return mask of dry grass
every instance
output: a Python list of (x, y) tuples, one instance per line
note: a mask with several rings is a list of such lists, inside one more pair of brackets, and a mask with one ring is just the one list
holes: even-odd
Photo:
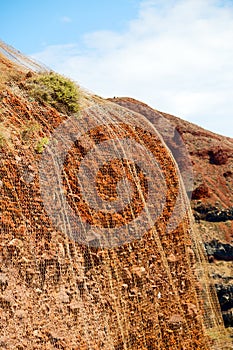
[(0, 88), (1, 90), (4, 89), (4, 85), (9, 83), (18, 81), (22, 77), (22, 73), (18, 67), (9, 61), (5, 59), (3, 55), (2, 56), (0, 52), (0, 73), (1, 71), (0, 78)]
[(9, 130), (2, 124), (4, 123), (0, 123), (0, 149), (5, 147), (10, 144), (10, 135)]

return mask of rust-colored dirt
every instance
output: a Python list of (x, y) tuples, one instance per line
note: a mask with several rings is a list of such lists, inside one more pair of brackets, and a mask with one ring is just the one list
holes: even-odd
[[(226, 341), (217, 338), (225, 333), (215, 293), (207, 276), (206, 262), (198, 236), (193, 227), (189, 208), (177, 227), (169, 232), (166, 228), (173, 211), (180, 187), (180, 178), (176, 170), (174, 161), (165, 145), (158, 136), (127, 126), (127, 116), (133, 114), (109, 102), (102, 101), (106, 111), (121, 120), (121, 129), (114, 130), (114, 135), (120, 139), (125, 132), (128, 138), (136, 138), (158, 158), (168, 189), (165, 208), (150, 230), (143, 233), (141, 238), (112, 248), (93, 247), (76, 242), (55, 227), (45, 210), (40, 190), (38, 166), (42, 156), (36, 152), (36, 145), (42, 137), (50, 137), (54, 130), (69, 117), (29, 99), (23, 88), (25, 73), (18, 71), (22, 78), (14, 83), (5, 76), (0, 93), (1, 109), (0, 117), (2, 142), (0, 149), (0, 310), (1, 319), (0, 332), (0, 347), (9, 349), (117, 350), (185, 350), (230, 349)], [(140, 213), (143, 202), (137, 191), (137, 185), (133, 186), (133, 204), (123, 212), (110, 218), (106, 213), (94, 213), (81, 198), (79, 185), (75, 176), (81, 159), (85, 154), (85, 149), (76, 143), (67, 155), (63, 173), (63, 190), (72, 209), (81, 214), (83, 221), (97, 227), (110, 227), (124, 224)], [(97, 187), (100, 194), (106, 198), (114, 196), (115, 184), (126, 170), (128, 180), (135, 184), (136, 179), (132, 177), (132, 165), (122, 160), (106, 164), (98, 174)], [(89, 132), (89, 138), (97, 145), (112, 136), (112, 128), (104, 126)], [(147, 184), (143, 173), (136, 169), (143, 195), (143, 200), (147, 201)], [(9, 69), (15, 71), (16, 67), (1, 57), (0, 68), (5, 72)], [(226, 165), (226, 150), (214, 157), (214, 161)], [(69, 199), (76, 195), (74, 202)], [(211, 180), (206, 184), (211, 188)], [(230, 204), (230, 198), (224, 202)]]

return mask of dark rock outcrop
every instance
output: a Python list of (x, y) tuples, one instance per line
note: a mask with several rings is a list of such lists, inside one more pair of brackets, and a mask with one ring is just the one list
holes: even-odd
[(233, 285), (216, 285), (217, 294), (220, 302), (221, 308), (223, 311), (227, 311), (233, 308)]
[[(225, 327), (233, 327), (233, 284), (215, 284), (217, 294), (221, 308)], [(219, 260), (229, 261), (233, 261), (233, 245), (227, 244), (222, 243), (217, 240), (211, 240), (213, 241), (204, 243), (205, 249), (211, 263), (214, 259)], [(215, 274), (214, 278), (219, 278), (225, 282), (225, 283), (229, 283), (233, 278), (233, 276), (222, 278), (224, 277)]]
[(208, 205), (208, 206), (201, 204), (199, 205), (194, 207), (194, 215), (197, 220), (204, 220), (210, 222), (224, 222), (229, 220), (233, 220), (233, 207), (225, 209), (220, 209), (216, 207)]
[(222, 312), (224, 323), (226, 328), (229, 327), (233, 327), (233, 309), (230, 310), (225, 312), (225, 311)]
[[(216, 260), (233, 261), (233, 245), (229, 244), (225, 244), (220, 242), (216, 240), (212, 240), (211, 242), (205, 242), (204, 245), (208, 256), (213, 256)], [(232, 285), (232, 289), (233, 291), (233, 287)]]
[(224, 323), (226, 327), (233, 327), (233, 285), (216, 285), (216, 289), (222, 312)]
[(229, 152), (220, 148), (219, 148), (215, 150), (210, 150), (209, 153), (209, 158), (210, 164), (221, 165), (223, 165), (227, 163), (229, 156)]

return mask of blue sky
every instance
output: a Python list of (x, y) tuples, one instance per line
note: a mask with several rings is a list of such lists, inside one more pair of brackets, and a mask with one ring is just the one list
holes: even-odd
[(119, 0), (115, 1), (103, 0), (91, 0), (85, 1), (81, 0), (43, 0), (39, 1), (17, 0), (10, 0), (8, 1), (1, 1), (0, 8), (0, 36), (3, 40), (19, 49), (27, 54), (43, 49), (44, 46), (51, 45), (71, 43), (78, 43), (83, 35), (87, 32), (99, 30), (111, 30), (122, 31), (126, 28), (129, 21), (136, 16), (140, 2), (139, 0)]
[(98, 0), (81, 1), (69, 0), (64, 1), (44, 0), (40, 1), (10, 0), (0, 2), (0, 38), (24, 53), (31, 56), (57, 71), (72, 78), (82, 86), (104, 97), (121, 96), (130, 96), (143, 101), (155, 108), (181, 117), (215, 132), (233, 137), (233, 0), (120, 0), (116, 1)]

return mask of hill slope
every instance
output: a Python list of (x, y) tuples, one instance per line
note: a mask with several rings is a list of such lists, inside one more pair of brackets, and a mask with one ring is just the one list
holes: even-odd
[[(233, 179), (233, 139), (215, 134), (200, 127), (169, 114), (158, 111), (139, 101), (129, 98), (113, 98), (111, 101), (145, 116), (154, 125), (158, 126), (158, 122), (161, 115), (174, 126), (181, 136), (187, 148), (192, 163), (193, 175), (191, 201), (194, 216), (196, 220), (195, 224), (202, 238), (205, 243), (210, 262), (210, 272), (215, 281), (224, 312), (225, 321), (227, 326), (233, 327), (233, 287), (232, 283), (233, 277), (232, 273), (233, 269), (233, 197), (232, 193)], [(165, 136), (166, 143), (176, 157), (176, 150), (180, 148), (180, 144), (172, 138), (175, 135)], [(178, 151), (178, 158), (180, 158), (180, 169), (186, 169), (187, 165), (182, 163), (183, 153)], [(163, 134), (164, 127), (162, 124), (161, 133)], [(222, 299), (222, 292), (226, 296)]]
[[(44, 100), (31, 93), (30, 86), (39, 75), (1, 54), (0, 59), (1, 78), (0, 145), (0, 191), (1, 215), (0, 268), (1, 346), (10, 349), (104, 349), (108, 350), (197, 349), (231, 349), (225, 334), (216, 295), (207, 273), (206, 262), (199, 236), (195, 230), (180, 176), (173, 157), (153, 125), (140, 115), (96, 96), (90, 95), (79, 89), (79, 113), (68, 113), (66, 101), (60, 102), (54, 107), (48, 91), (44, 85)], [(77, 169), (83, 168), (83, 189), (77, 180)], [(97, 181), (90, 181), (92, 169), (97, 170)], [(108, 152), (111, 141), (115, 149), (114, 158)], [(84, 193), (92, 204), (89, 208), (83, 197)], [(123, 183), (126, 177), (126, 190), (120, 190)], [(165, 197), (161, 190), (161, 185), (167, 192)], [(133, 149), (126, 155), (126, 146)], [(115, 212), (111, 203), (117, 203)], [(95, 191), (102, 201), (97, 201)], [(77, 226), (81, 216), (81, 226)]]

